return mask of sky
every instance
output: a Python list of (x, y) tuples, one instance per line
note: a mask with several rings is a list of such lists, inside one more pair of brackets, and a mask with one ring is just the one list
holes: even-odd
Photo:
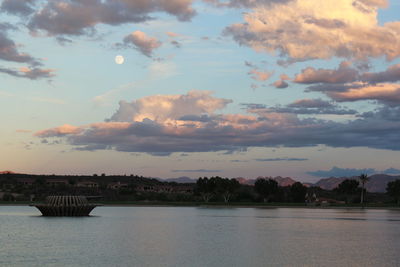
[[(311, 182), (323, 177), (379, 173), (400, 174), (400, 2), (394, 0), (191, 0), (2, 0), (0, 6), (0, 105), (2, 125), (0, 129), (0, 170), (39, 174), (131, 174), (165, 178), (187, 176), (194, 178), (212, 176), (255, 178), (261, 176), (289, 176), (302, 182)], [(116, 62), (116, 56), (122, 56), (124, 62)]]

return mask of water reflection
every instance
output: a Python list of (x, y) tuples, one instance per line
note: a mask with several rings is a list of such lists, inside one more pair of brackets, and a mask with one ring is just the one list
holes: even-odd
[(0, 247), (0, 265), (32, 266), (53, 265), (90, 266), (264, 266), (292, 266), (296, 265), (317, 266), (396, 266), (399, 262), (397, 254), (400, 247), (400, 212), (396, 210), (382, 210), (277, 208), (273, 209), (229, 208), (120, 207), (99, 207), (93, 211), (93, 216), (80, 218), (48, 218), (39, 216), (34, 209), (27, 207), (4, 207), (0, 208), (0, 239), (3, 243)]

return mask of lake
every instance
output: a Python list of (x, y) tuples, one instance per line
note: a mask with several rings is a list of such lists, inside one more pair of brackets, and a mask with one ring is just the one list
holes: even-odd
[(213, 208), (191, 207), (98, 207), (92, 212), (90, 217), (71, 218), (65, 217), (42, 217), (35, 208), (22, 206), (0, 206), (0, 266), (400, 266), (400, 210), (385, 210), (281, 208)]

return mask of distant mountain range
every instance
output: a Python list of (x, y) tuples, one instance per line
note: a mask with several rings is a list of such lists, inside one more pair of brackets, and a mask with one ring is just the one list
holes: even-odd
[[(298, 182), (289, 177), (284, 177), (278, 176), (271, 179), (275, 180), (278, 184), (280, 186), (290, 186), (295, 183)], [(270, 179), (272, 177), (266, 177), (260, 176), (256, 178), (258, 179), (247, 179), (242, 177), (236, 178), (234, 179), (238, 180), (239, 183), (249, 185), (254, 185), (255, 181), (260, 178)]]
[(174, 178), (161, 179), (163, 178), (156, 178), (157, 180), (165, 182), (165, 181), (169, 182), (184, 183), (196, 183), (197, 179), (193, 179), (189, 177), (185, 176), (182, 177)]
[[(367, 191), (372, 192), (386, 192), (386, 189), (387, 183), (393, 181), (397, 179), (400, 179), (400, 176), (394, 176), (383, 174), (377, 174), (369, 176), (370, 180), (365, 184)], [(354, 176), (355, 177), (343, 177), (337, 178), (333, 177), (321, 179), (316, 184), (315, 182), (314, 186), (318, 186), (322, 188), (322, 189), (331, 190), (337, 187), (340, 183), (346, 179), (351, 179), (358, 180), (358, 177)]]
[[(386, 192), (387, 183), (395, 180), (400, 178), (400, 176), (394, 176), (383, 174), (377, 174), (369, 176), (370, 180), (366, 183), (366, 187), (367, 191), (372, 192)], [(324, 178), (315, 183), (302, 183), (308, 187), (313, 186), (317, 186), (323, 189), (327, 190), (331, 190), (335, 188), (342, 182), (347, 179), (351, 179), (358, 180), (358, 177), (354, 176), (355, 177), (342, 177), (338, 178), (336, 177)], [(157, 178), (161, 181), (164, 181), (182, 183), (196, 183), (197, 179), (193, 179), (189, 177), (184, 176), (184, 177), (163, 179)], [(277, 177), (271, 178), (277, 182), (279, 186), (290, 186), (297, 181), (289, 177)], [(239, 178), (234, 178), (241, 184), (250, 185), (254, 185), (256, 179), (248, 179), (241, 177), (237, 177)], [(257, 178), (269, 178), (271, 177), (263, 177), (261, 176)]]

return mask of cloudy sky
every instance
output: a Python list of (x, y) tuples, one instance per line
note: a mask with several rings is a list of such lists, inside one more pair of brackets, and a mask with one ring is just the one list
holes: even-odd
[[(1, 140), (0, 169), (26, 173), (67, 174), (136, 174), (155, 177), (204, 176), (216, 175), (230, 177), (289, 176), (302, 181), (313, 181), (325, 176), (383, 172), (393, 174), (400, 173), (400, 1), (394, 0), (145, 0), (2, 0), (0, 7), (0, 74)], [(117, 64), (115, 58), (118, 54), (124, 58), (123, 64)]]

